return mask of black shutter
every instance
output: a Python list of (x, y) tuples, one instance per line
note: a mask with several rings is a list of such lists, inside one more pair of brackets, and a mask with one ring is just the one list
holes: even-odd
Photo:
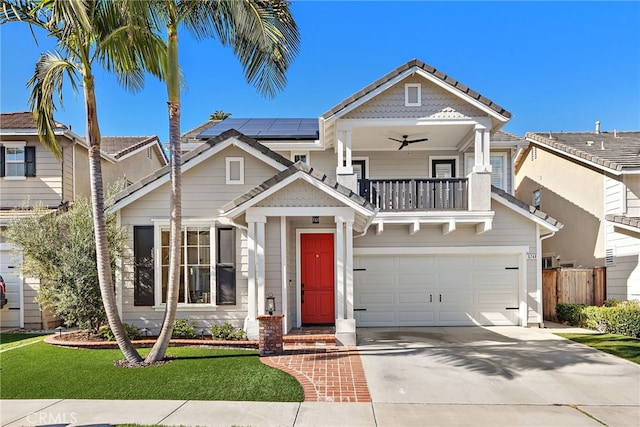
[(25, 146), (25, 177), (36, 177), (36, 146)]
[(134, 246), (135, 270), (134, 275), (135, 279), (134, 286), (134, 306), (150, 306), (154, 305), (154, 263), (153, 259), (154, 239), (154, 226), (134, 226)]
[(216, 243), (217, 247), (216, 254), (216, 305), (236, 305), (236, 285), (235, 262), (235, 234), (233, 228), (217, 228)]
[(0, 177), (4, 177), (5, 175), (5, 148), (4, 146), (0, 146)]

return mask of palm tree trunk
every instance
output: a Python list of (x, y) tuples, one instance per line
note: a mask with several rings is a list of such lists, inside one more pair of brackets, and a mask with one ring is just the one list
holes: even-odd
[(180, 95), (178, 61), (178, 44), (177, 25), (170, 25), (166, 26), (168, 31), (167, 56), (168, 63), (166, 76), (168, 95), (170, 168), (171, 182), (171, 196), (169, 265), (167, 295), (165, 314), (159, 337), (146, 358), (147, 363), (164, 359), (173, 331), (178, 302), (180, 282), (179, 280), (182, 220), (181, 195), (181, 166), (180, 143)]
[(109, 325), (117, 343), (129, 363), (138, 363), (144, 361), (135, 348), (126, 334), (117, 309), (112, 272), (109, 256), (104, 208), (103, 186), (101, 166), (100, 144), (101, 140), (97, 117), (97, 107), (94, 88), (94, 80), (89, 68), (83, 77), (87, 126), (87, 136), (89, 147), (90, 181), (96, 252), (96, 260), (101, 294)]

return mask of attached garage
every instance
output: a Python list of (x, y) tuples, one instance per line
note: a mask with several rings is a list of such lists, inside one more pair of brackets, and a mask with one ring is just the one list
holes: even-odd
[(21, 327), (21, 311), (22, 307), (21, 300), (22, 280), (20, 276), (20, 272), (19, 265), (14, 262), (13, 256), (10, 250), (0, 249), (0, 274), (3, 278), (5, 282), (8, 302), (0, 311), (0, 324), (3, 328), (8, 327)]
[(456, 248), (397, 249), (402, 253), (388, 253), (390, 248), (382, 249), (368, 249), (356, 250), (357, 255), (354, 260), (354, 306), (357, 327), (392, 326), (453, 326), (476, 325), (519, 325), (526, 310), (524, 299), (524, 255), (522, 251), (511, 248), (482, 248), (473, 253), (456, 253)]

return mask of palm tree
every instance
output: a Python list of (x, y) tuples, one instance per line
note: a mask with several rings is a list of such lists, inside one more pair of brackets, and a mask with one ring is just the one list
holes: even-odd
[(224, 120), (232, 115), (231, 113), (226, 112), (222, 110), (216, 110), (215, 112), (210, 115), (209, 120), (214, 121), (220, 121)]
[(89, 147), (90, 181), (97, 263), (101, 294), (109, 325), (121, 350), (128, 361), (135, 364), (143, 361), (125, 333), (117, 308), (107, 242), (101, 162), (100, 138), (93, 68), (96, 64), (116, 75), (120, 84), (127, 89), (134, 91), (141, 89), (146, 70), (162, 78), (165, 49), (161, 38), (149, 35), (146, 23), (128, 10), (129, 5), (137, 2), (116, 2), (108, 0), (1, 0), (0, 24), (19, 21), (43, 29), (56, 40), (56, 52), (43, 54), (37, 63), (34, 76), (27, 82), (31, 89), (29, 100), (41, 141), (60, 159), (61, 150), (53, 131), (54, 96), (61, 102), (63, 81), (66, 76), (75, 92), (82, 84), (86, 114), (86, 136)]
[(178, 301), (182, 218), (181, 193), (180, 123), (180, 77), (178, 61), (178, 29), (183, 26), (195, 39), (216, 38), (225, 46), (231, 47), (242, 66), (247, 81), (255, 86), (262, 95), (272, 97), (286, 85), (286, 71), (297, 54), (299, 42), (298, 30), (289, 9), (289, 3), (283, 0), (149, 0), (147, 4), (151, 20), (158, 29), (162, 24), (167, 30), (167, 64), (166, 83), (168, 95), (169, 125), (169, 142), (171, 177), (171, 196), (169, 268), (165, 315), (159, 337), (146, 359), (150, 363), (164, 358), (173, 330)]

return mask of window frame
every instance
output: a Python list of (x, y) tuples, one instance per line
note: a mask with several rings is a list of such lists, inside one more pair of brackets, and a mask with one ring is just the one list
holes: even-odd
[(308, 151), (291, 151), (290, 156), (290, 160), (295, 163), (296, 163), (296, 159), (295, 158), (300, 156), (304, 156), (306, 157), (306, 161), (302, 162), (308, 165), (310, 165), (310, 152)]
[(532, 191), (532, 205), (533, 206), (537, 209), (541, 209), (541, 189), (537, 189)]
[[(26, 141), (4, 141), (1, 148), (3, 151), (2, 158), (3, 162), (2, 171), (2, 175), (5, 180), (25, 180), (29, 175), (27, 169), (27, 148)], [(22, 160), (9, 160), (8, 155), (8, 149), (22, 149)], [(22, 174), (14, 175), (9, 174), (9, 165), (22, 165)]]
[[(244, 157), (226, 157), (225, 160), (225, 179), (226, 177), (225, 183), (228, 185), (241, 185), (245, 183), (245, 178)], [(231, 163), (238, 162), (239, 164), (239, 179), (232, 179), (231, 172)]]
[[(433, 176), (435, 170), (434, 163), (448, 163), (453, 162), (452, 172), (452, 176), (450, 178), (454, 179), (460, 176), (459, 170), (460, 166), (460, 160), (458, 156), (428, 156), (428, 179), (438, 179)], [(447, 178), (441, 178), (444, 179), (449, 179)]]
[[(404, 86), (405, 103), (405, 107), (418, 107), (422, 106), (421, 99), (421, 83), (406, 83)], [(416, 89), (416, 94), (417, 98), (416, 102), (410, 102), (410, 89)]]

